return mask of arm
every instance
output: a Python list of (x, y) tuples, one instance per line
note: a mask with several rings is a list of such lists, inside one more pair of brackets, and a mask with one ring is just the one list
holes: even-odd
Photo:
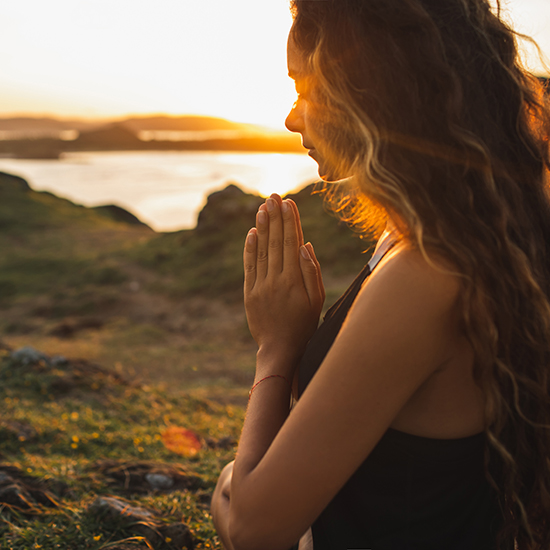
[(212, 496), (211, 507), (211, 513), (213, 522), (225, 550), (234, 550), (229, 537), (229, 528), (228, 524), (229, 518), (230, 494), (232, 473), (234, 464), (234, 461), (226, 465), (222, 471), (219, 478), (214, 492)]
[[(287, 419), (289, 390), (285, 382), (275, 378), (258, 385), (250, 401), (233, 472), (228, 529), (235, 550), (258, 548), (284, 550), (297, 541), (369, 454), (399, 412), (415, 392), (449, 357), (453, 337), (457, 332), (455, 309), (458, 286), (456, 279), (431, 268), (417, 252), (402, 250), (373, 274), (360, 293), (335, 343), (291, 415)], [(294, 264), (281, 260), (285, 251), (269, 262), (278, 249), (275, 245), (263, 250), (263, 232), (259, 224), (256, 241), (248, 242), (244, 260), (248, 262), (247, 313), (252, 331), (259, 345), (257, 379), (274, 373), (290, 377), (309, 337), (312, 324), (304, 329), (311, 313), (311, 300), (306, 303), (294, 286), (314, 296), (317, 288), (315, 261), (300, 257)], [(270, 217), (266, 242), (277, 243), (288, 225)], [(296, 244), (283, 236), (282, 241), (295, 257), (299, 253)], [(303, 279), (297, 276), (296, 264), (302, 267)], [(254, 274), (254, 283), (250, 283), (250, 274)]]

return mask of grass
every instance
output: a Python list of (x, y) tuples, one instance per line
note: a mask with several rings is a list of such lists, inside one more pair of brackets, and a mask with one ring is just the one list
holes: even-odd
[[(114, 547), (124, 541), (139, 548), (152, 547), (151, 537), (147, 543), (139, 524), (112, 518), (108, 521), (91, 506), (99, 495), (115, 495), (131, 505), (155, 511), (154, 528), (184, 523), (189, 527), (197, 549), (220, 548), (208, 511), (208, 503), (220, 469), (234, 457), (234, 447), (216, 448), (216, 442), (228, 437), (235, 442), (243, 419), (243, 408), (229, 405), (224, 406), (192, 396), (183, 392), (167, 394), (156, 388), (130, 385), (114, 373), (86, 363), (39, 361), (25, 366), (6, 355), (0, 365), (0, 399), (4, 411), (0, 427), (2, 443), (2, 463), (18, 467), (24, 475), (44, 483), (55, 481), (59, 488), (50, 492), (56, 505), (50, 507), (33, 500), (27, 507), (3, 504), (0, 517), (0, 548), (17, 550), (66, 548), (77, 549), (97, 549)], [(129, 489), (105, 476), (98, 464), (108, 458), (129, 468), (134, 464), (176, 466), (197, 479), (193, 489), (170, 492), (147, 490), (137, 486)], [(179, 457), (163, 445), (161, 435), (168, 426), (181, 426), (193, 430), (203, 442), (203, 449), (190, 458)], [(168, 540), (156, 538), (154, 548), (175, 548)]]

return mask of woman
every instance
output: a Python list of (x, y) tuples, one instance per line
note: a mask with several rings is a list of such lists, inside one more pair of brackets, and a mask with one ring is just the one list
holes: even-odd
[[(549, 165), (550, 114), (539, 83), (520, 67), (514, 34), (484, 0), (293, 0), (294, 24), (289, 37), (288, 64), (299, 95), (286, 126), (299, 134), (325, 181), (346, 180), (333, 187), (329, 199), (353, 221), (378, 234), (387, 225), (372, 261), (316, 330), (324, 295), (319, 266), (310, 244), (303, 245), (296, 205), (273, 195), (260, 209), (245, 244), (245, 303), (249, 325), (258, 346), (256, 377), (235, 462), (222, 471), (212, 502), (213, 519), (226, 548), (287, 550), (311, 527), (314, 549), (442, 550), (548, 550), (550, 541), (550, 203), (544, 181)], [(290, 381), (297, 377), (299, 399), (289, 416)]]

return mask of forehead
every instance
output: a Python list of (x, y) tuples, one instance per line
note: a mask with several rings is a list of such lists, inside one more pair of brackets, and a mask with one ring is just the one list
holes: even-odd
[(292, 29), (288, 37), (287, 48), (287, 58), (288, 72), (290, 77), (296, 80), (298, 78), (304, 78), (308, 72), (304, 53), (299, 49), (293, 37)]

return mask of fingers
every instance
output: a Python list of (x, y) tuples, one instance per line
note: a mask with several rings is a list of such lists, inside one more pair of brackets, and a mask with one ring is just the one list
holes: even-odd
[(287, 199), (282, 204), (282, 214), (284, 233), (283, 258), (283, 263), (285, 271), (299, 273), (300, 268), (299, 267), (299, 235), (295, 210)]
[[(283, 201), (279, 195), (273, 193), (259, 209), (256, 218), (256, 231), (248, 235), (244, 253), (245, 265), (245, 288), (252, 288), (257, 280), (265, 279), (270, 273), (275, 276), (285, 270), (299, 270), (299, 248), (303, 243), (303, 236), (297, 205), (290, 199)], [(252, 257), (253, 253), (255, 249), (256, 258), (254, 263)]]
[(304, 283), (311, 307), (320, 311), (323, 301), (323, 291), (319, 284), (318, 266), (311, 256), (307, 246), (302, 246), (300, 249), (300, 266)]
[(269, 218), (268, 239), (268, 272), (277, 275), (283, 270), (283, 252), (284, 234), (283, 221), (281, 215), (281, 208), (279, 200), (273, 195), (265, 202)]
[(245, 293), (253, 289), (256, 280), (257, 272), (257, 228), (252, 228), (249, 232), (246, 239), (243, 255), (244, 273), (244, 285)]
[(278, 202), (280, 208), (282, 205), (282, 199), (278, 194), (274, 193), (270, 195), (270, 198), (274, 199), (277, 203)]
[(324, 303), (326, 297), (324, 285), (322, 278), (322, 274), (320, 265), (316, 257), (313, 246), (309, 241), (305, 246), (307, 247), (310, 256), (315, 264), (317, 269), (318, 281), (319, 287), (321, 292), (322, 302)]
[(268, 249), (269, 227), (267, 208), (263, 203), (260, 207), (256, 216), (257, 239), (256, 260), (256, 279), (262, 279), (267, 276), (268, 264)]
[(292, 207), (293, 208), (295, 217), (298, 237), (299, 246), (302, 246), (304, 244), (303, 231), (302, 229), (300, 216), (298, 208), (295, 202), (291, 199), (287, 199), (287, 201)]

